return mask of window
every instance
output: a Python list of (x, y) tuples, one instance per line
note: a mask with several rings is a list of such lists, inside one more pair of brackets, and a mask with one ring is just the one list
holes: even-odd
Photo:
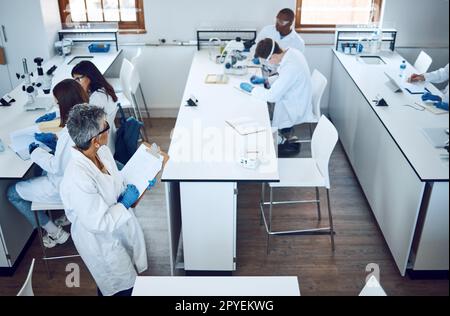
[(382, 0), (297, 0), (297, 11), (296, 26), (300, 31), (333, 32), (337, 25), (367, 25), (379, 22), (381, 14)]
[(145, 32), (145, 26), (143, 6), (143, 0), (59, 0), (59, 4), (62, 23), (83, 23), (90, 22), (94, 23), (109, 22), (119, 22), (119, 29), (123, 32), (134, 32), (141, 33)]

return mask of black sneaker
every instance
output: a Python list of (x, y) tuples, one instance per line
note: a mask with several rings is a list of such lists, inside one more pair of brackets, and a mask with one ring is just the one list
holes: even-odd
[(278, 145), (278, 154), (279, 158), (287, 158), (298, 155), (300, 152), (301, 148), (301, 144), (299, 143), (292, 143), (286, 142), (283, 144)]

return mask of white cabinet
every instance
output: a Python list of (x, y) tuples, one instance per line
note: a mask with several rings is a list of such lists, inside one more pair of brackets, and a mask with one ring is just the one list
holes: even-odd
[(184, 268), (188, 271), (234, 271), (236, 268), (236, 224), (237, 194), (237, 184), (232, 182), (219, 182), (215, 183), (193, 182), (180, 183), (181, 209), (183, 228)]

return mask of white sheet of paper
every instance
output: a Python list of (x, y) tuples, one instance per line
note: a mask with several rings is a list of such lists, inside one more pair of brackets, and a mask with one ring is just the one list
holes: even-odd
[(158, 158), (151, 152), (155, 152), (144, 145), (141, 145), (133, 156), (124, 167), (121, 172), (127, 184), (132, 184), (136, 186), (141, 195), (145, 192), (149, 184), (149, 181), (153, 180), (156, 176), (162, 169), (163, 157)]
[(241, 117), (239, 118), (234, 119), (230, 120), (227, 120), (226, 123), (238, 132), (241, 136), (262, 132), (266, 130), (266, 129), (263, 125), (253, 119), (249, 117)]
[(49, 152), (52, 150), (44, 144), (39, 142), (35, 139), (35, 133), (41, 133), (38, 126), (35, 125), (30, 127), (12, 132), (10, 135), (11, 145), (10, 143), (10, 148), (19, 155), (20, 158), (24, 160), (30, 160), (29, 147), (30, 143), (35, 143), (39, 145), (43, 149)]

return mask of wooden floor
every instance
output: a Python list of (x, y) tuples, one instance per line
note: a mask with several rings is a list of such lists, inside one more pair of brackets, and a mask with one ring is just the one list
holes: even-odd
[[(270, 243), (270, 255), (266, 254), (266, 243), (267, 239), (264, 228), (260, 225), (258, 205), (261, 185), (251, 184), (240, 185), (238, 205), (238, 246), (237, 276), (298, 276), (302, 295), (357, 295), (363, 287), (366, 274), (365, 268), (369, 263), (379, 264), (381, 283), (388, 295), (449, 295), (449, 280), (413, 280), (401, 277), (392, 257), (348, 162), (339, 143), (330, 162), (331, 183), (332, 181), (331, 201), (336, 233), (336, 251), (332, 254), (329, 236), (296, 236), (272, 237)], [(147, 194), (136, 212), (144, 231), (149, 257), (149, 269), (144, 275), (170, 275), (164, 192), (161, 184), (151, 194)], [(37, 260), (33, 280), (33, 285), (36, 295), (96, 295), (96, 285), (80, 258), (74, 260), (50, 262), (53, 278), (49, 280), (42, 260)], [(322, 223), (318, 223), (315, 205), (276, 208), (274, 214), (275, 229), (327, 226), (328, 222), (325, 194), (321, 191), (323, 204), (322, 211)], [(42, 256), (37, 238), (26, 254), (14, 277), (0, 277), (0, 295), (16, 295), (26, 277), (31, 260)], [(168, 149), (170, 132), (174, 125), (174, 119), (156, 119), (151, 121), (152, 125), (148, 130), (152, 142), (159, 143), (164, 150)], [(73, 262), (80, 265), (81, 281), (79, 288), (67, 288), (66, 283), (66, 265)], [(314, 191), (291, 191), (284, 193), (276, 192), (276, 198), (286, 199), (315, 198)], [(71, 245), (63, 245), (52, 250), (60, 254), (69, 254), (74, 251)], [(304, 145), (302, 156), (309, 156), (309, 145)]]

